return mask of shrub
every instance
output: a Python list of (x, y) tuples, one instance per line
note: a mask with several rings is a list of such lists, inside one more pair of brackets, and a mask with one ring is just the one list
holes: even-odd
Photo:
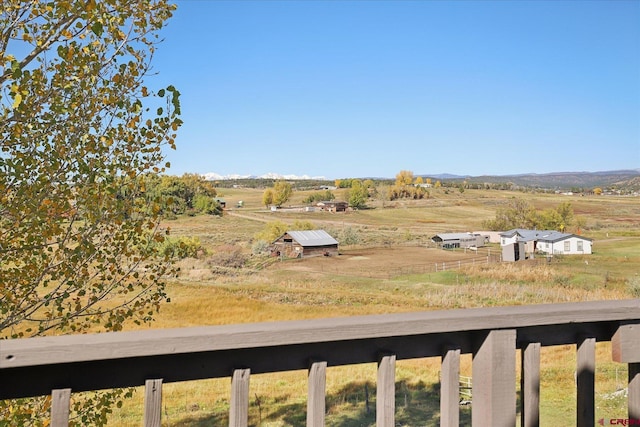
[(245, 265), (248, 259), (247, 255), (243, 253), (240, 247), (232, 245), (227, 245), (217, 248), (216, 251), (211, 256), (208, 261), (210, 267), (227, 267), (239, 269)]
[(263, 240), (257, 240), (253, 243), (252, 248), (252, 253), (256, 255), (264, 254), (268, 252), (269, 250), (269, 244), (267, 241)]
[(201, 254), (205, 254), (206, 250), (202, 246), (199, 237), (189, 237), (183, 236), (177, 238), (171, 237), (167, 237), (160, 243), (158, 243), (157, 250), (160, 254), (170, 258), (182, 259), (190, 257), (193, 258), (197, 258)]

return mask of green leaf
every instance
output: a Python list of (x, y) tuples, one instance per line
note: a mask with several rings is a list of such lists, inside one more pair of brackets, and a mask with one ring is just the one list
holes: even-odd
[(95, 22), (91, 27), (92, 32), (99, 37), (102, 35), (103, 31), (103, 27), (102, 23), (98, 22)]

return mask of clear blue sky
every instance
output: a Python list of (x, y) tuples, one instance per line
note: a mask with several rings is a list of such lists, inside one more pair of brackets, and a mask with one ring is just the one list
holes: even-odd
[(464, 175), (536, 173), (640, 168), (640, 1), (177, 1), (178, 9), (161, 35), (165, 38), (153, 61), (159, 75), (148, 82), (151, 86), (173, 84), (181, 91), (184, 126), (179, 130), (177, 151), (166, 153), (172, 164), (169, 173), (263, 174), (268, 172), (336, 178), (353, 177), (394, 177), (401, 169), (420, 174), (450, 173)]

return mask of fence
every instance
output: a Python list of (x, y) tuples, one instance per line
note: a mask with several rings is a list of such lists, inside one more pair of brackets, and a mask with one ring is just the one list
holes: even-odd
[(612, 360), (628, 364), (628, 410), (630, 419), (640, 419), (640, 300), (592, 302), (467, 309), (281, 322), (34, 338), (0, 341), (0, 399), (52, 395), (51, 425), (55, 427), (68, 425), (70, 396), (72, 392), (145, 385), (145, 426), (160, 426), (163, 383), (210, 378), (231, 377), (229, 426), (246, 426), (248, 422), (249, 382), (251, 374), (308, 369), (307, 426), (323, 426), (325, 421), (325, 375), (328, 367), (344, 365), (377, 362), (376, 420), (379, 427), (393, 427), (395, 423), (395, 366), (397, 360), (440, 356), (441, 360), (440, 426), (459, 425), (460, 354), (472, 353), (472, 424), (478, 426), (516, 426), (516, 356), (519, 348), (521, 360), (521, 426), (539, 426), (540, 372), (540, 350), (542, 346), (575, 344), (577, 351), (576, 382), (577, 404), (577, 426), (595, 426), (595, 341), (612, 341)]

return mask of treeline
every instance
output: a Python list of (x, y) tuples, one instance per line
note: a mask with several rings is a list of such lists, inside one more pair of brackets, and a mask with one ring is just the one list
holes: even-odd
[(139, 178), (139, 182), (137, 198), (151, 210), (158, 210), (165, 219), (173, 219), (180, 215), (195, 215), (199, 214), (222, 215), (222, 208), (216, 199), (217, 193), (214, 183), (197, 174), (185, 174), (180, 176), (150, 174)]
[(506, 206), (498, 208), (495, 218), (491, 220), (484, 221), (483, 225), (486, 229), (496, 231), (501, 231), (518, 228), (567, 231), (572, 229), (578, 231), (584, 226), (585, 222), (583, 218), (575, 216), (570, 202), (564, 202), (555, 208), (550, 208), (543, 210), (537, 210), (532, 204), (525, 200), (521, 199), (515, 199)]

